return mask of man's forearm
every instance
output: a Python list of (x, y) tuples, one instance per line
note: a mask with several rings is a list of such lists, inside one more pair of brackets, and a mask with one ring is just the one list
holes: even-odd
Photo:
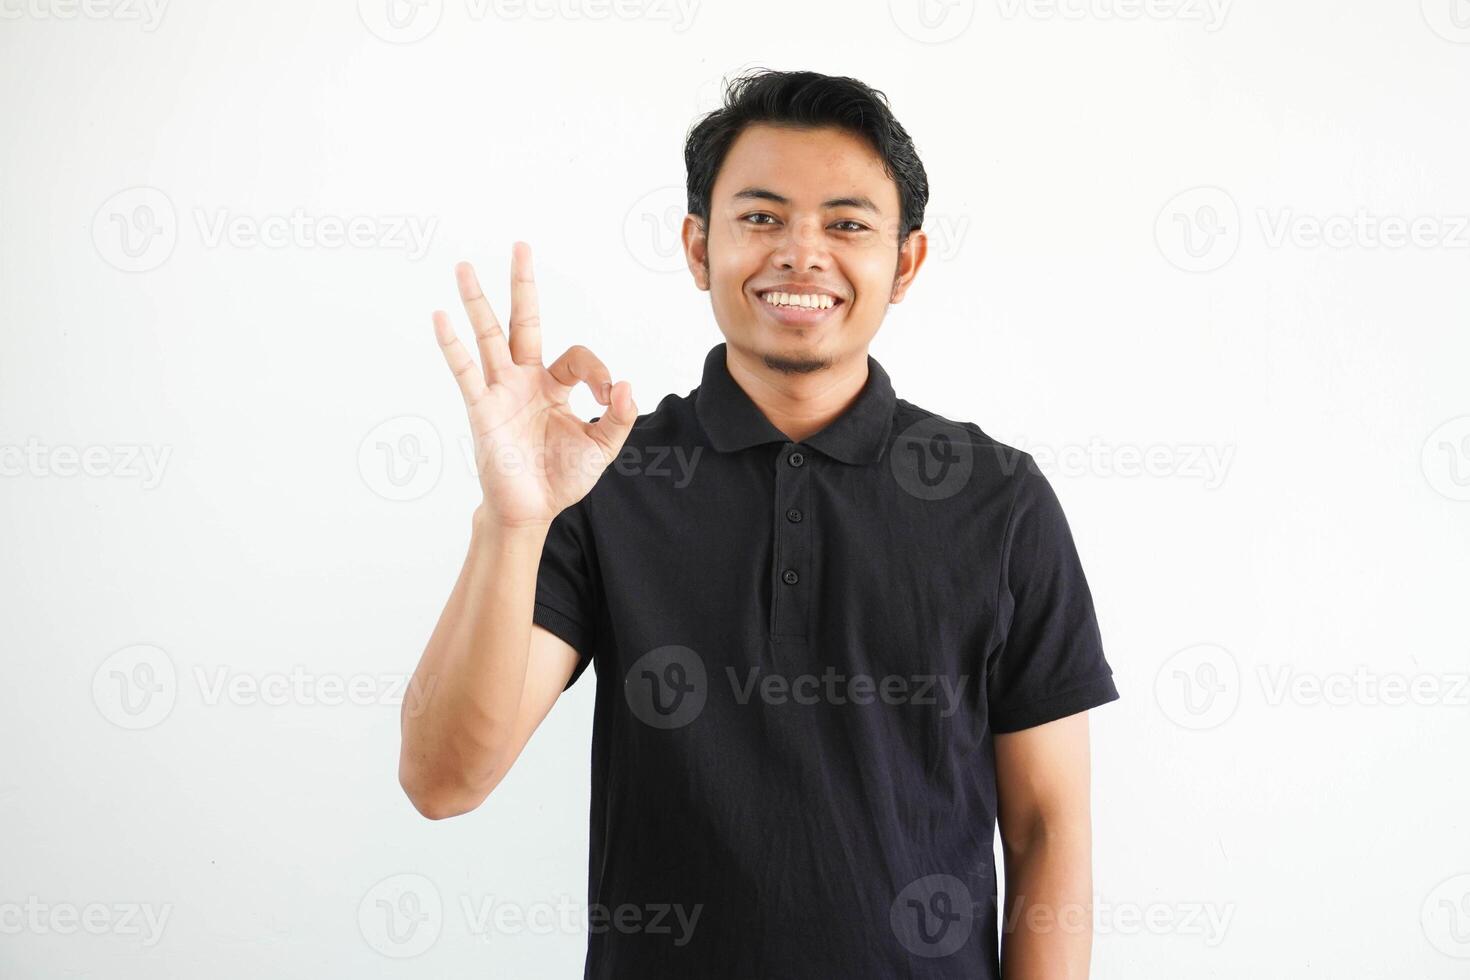
[(537, 572), (548, 529), (544, 526), (504, 528), (487, 519), (482, 507), (474, 513), (470, 545), (461, 572), (412, 678), (401, 715), (402, 739), (400, 781), (416, 807), (429, 816), (445, 817), (475, 807), (502, 777), (525, 682)]
[(1092, 937), (1092, 888), (1090, 826), (1054, 827), (1038, 826), (1021, 846), (1005, 848), (1006, 906), (1002, 932), (1002, 975), (1005, 980), (1084, 980), (1088, 977)]

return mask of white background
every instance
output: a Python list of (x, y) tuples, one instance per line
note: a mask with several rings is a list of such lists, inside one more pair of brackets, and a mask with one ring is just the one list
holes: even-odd
[[(1463, 0), (1298, 2), (926, 0), (817, 5), (769, 2), (486, 7), (477, 0), (426, 0), (393, 27), (383, 1), (62, 5), (61, 0), (0, 0), (4, 152), (0, 160), (0, 431), (4, 682), (0, 686), (0, 973), (7, 977), (576, 977), (582, 967), (592, 674), (563, 698), (505, 783), (480, 811), (445, 822), (424, 821), (397, 788), (397, 701), (460, 567), (478, 487), (463, 454), (463, 407), (433, 339), (429, 311), (456, 308), (452, 263), (475, 260), (503, 317), (511, 241), (534, 245), (549, 355), (584, 342), (633, 385), (643, 411), (696, 386), (703, 353), (722, 339), (677, 250), (684, 134), (728, 73), (753, 64), (855, 75), (887, 93), (929, 170), (931, 255), (906, 301), (892, 308), (873, 349), (903, 397), (1038, 454), (1061, 495), (1089, 573), (1122, 700), (1093, 712), (1097, 978), (1219, 977), (1454, 978), (1470, 972), (1467, 577), (1470, 567), (1470, 421), (1466, 287), (1470, 282), (1470, 5)], [(329, 226), (267, 245), (249, 237), (296, 213)], [(338, 245), (329, 224), (364, 218), (359, 245)]]

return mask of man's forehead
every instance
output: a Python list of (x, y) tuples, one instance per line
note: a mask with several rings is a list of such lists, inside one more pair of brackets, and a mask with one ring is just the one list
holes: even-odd
[(776, 203), (814, 204), (824, 208), (848, 206), (877, 211), (897, 206), (897, 187), (885, 171), (882, 159), (862, 137), (837, 128), (786, 127), (761, 124), (748, 127), (737, 138), (723, 161), (713, 191), (716, 198), (735, 203), (764, 199)]

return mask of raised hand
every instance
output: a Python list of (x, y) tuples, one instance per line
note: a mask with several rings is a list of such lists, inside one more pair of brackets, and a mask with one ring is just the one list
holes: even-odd
[[(517, 242), (512, 247), (510, 330), (507, 338), (470, 265), (462, 262), (455, 269), (460, 296), (476, 337), (481, 363), (477, 363), (456, 335), (445, 311), (433, 312), (435, 334), (462, 393), (469, 416), (486, 516), (505, 527), (549, 524), (558, 513), (587, 494), (620, 451), (638, 415), (628, 381), (612, 382), (606, 366), (587, 347), (572, 346), (548, 368), (542, 364), (539, 305), (528, 244)], [(609, 408), (594, 424), (580, 419), (568, 408), (569, 393), (580, 382), (588, 385), (597, 401)]]

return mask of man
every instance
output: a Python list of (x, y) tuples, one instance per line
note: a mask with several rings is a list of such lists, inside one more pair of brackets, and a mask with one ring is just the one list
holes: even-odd
[[(467, 264), (457, 267), (459, 290), (479, 345), (478, 365), (439, 311), (434, 329), (467, 403), (484, 488), (464, 566), (413, 680), (436, 694), (427, 711), (404, 715), (400, 781), (418, 810), (434, 820), (474, 810), (499, 783), (561, 691), (596, 663), (587, 978), (999, 978), (1011, 980), (1085, 978), (1090, 954), (1091, 878), (1087, 709), (1117, 698), (1082, 569), (1057, 498), (1028, 456), (899, 398), (868, 348), (889, 304), (901, 301), (924, 262), (927, 178), (910, 139), (879, 94), (853, 79), (763, 71), (736, 80), (723, 105), (689, 132), (685, 256), (726, 340), (708, 355), (699, 387), (640, 416), (630, 393), (587, 348), (574, 347), (543, 368), (538, 307), (527, 246), (514, 245), (508, 336)], [(568, 410), (567, 395), (586, 383), (607, 412), (589, 424)], [(997, 914), (993, 851), (997, 819), (1005, 861), (1007, 915)]]

